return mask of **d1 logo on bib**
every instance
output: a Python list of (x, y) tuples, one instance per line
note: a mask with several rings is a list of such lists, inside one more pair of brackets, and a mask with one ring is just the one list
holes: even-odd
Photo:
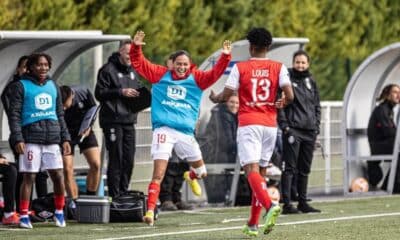
[(179, 86), (168, 86), (167, 93), (168, 97), (169, 97), (175, 100), (184, 99), (185, 99), (187, 90), (186, 89), (186, 88)]
[(51, 107), (52, 105), (52, 99), (51, 95), (50, 95), (46, 93), (41, 93), (35, 97), (35, 107), (40, 110), (45, 110)]

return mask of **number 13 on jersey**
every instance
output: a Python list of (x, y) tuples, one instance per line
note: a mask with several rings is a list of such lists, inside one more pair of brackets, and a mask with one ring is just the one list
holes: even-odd
[[(270, 95), (270, 87), (271, 83), (269, 79), (265, 78), (257, 79), (258, 78), (253, 78), (251, 79), (252, 87), (252, 99), (254, 103), (261, 102), (266, 102)], [(261, 89), (261, 91), (259, 90), (257, 89)]]

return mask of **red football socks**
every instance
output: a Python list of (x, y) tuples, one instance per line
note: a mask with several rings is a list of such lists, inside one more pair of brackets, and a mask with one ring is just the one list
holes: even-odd
[(55, 210), (60, 210), (62, 211), (64, 207), (65, 203), (65, 199), (64, 195), (58, 195), (54, 194), (54, 198)]
[(19, 207), (20, 211), (20, 215), (28, 215), (30, 201), (28, 200), (24, 200), (20, 199)]
[(154, 211), (155, 207), (156, 207), (156, 203), (159, 196), (160, 190), (160, 186), (158, 183), (152, 182), (151, 182), (148, 187), (148, 195), (147, 206), (148, 210), (150, 210)]
[(248, 222), (248, 226), (251, 226), (258, 225), (259, 220), (262, 209), (262, 205), (260, 203), (256, 198), (254, 194), (252, 194), (252, 198), (251, 207), (250, 217)]
[(248, 176), (247, 178), (250, 186), (256, 198), (261, 204), (264, 208), (268, 210), (270, 207), (272, 203), (270, 198), (268, 194), (267, 187), (266, 183), (264, 179), (259, 173), (255, 172), (251, 172)]

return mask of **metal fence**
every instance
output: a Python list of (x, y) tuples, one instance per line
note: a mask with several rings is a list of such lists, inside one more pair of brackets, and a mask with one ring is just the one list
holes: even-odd
[(321, 147), (315, 149), (311, 173), (309, 181), (309, 188), (312, 190), (324, 191), (326, 193), (330, 193), (334, 189), (342, 189), (343, 185), (343, 166), (341, 144), (341, 136), (342, 102), (338, 101), (326, 101), (321, 103), (322, 110), (321, 113), (321, 132), (317, 139), (321, 142)]
[[(343, 185), (343, 167), (341, 147), (341, 126), (342, 102), (338, 101), (325, 101), (320, 103), (322, 107), (321, 118), (321, 132), (318, 138), (321, 143), (321, 147), (316, 148), (309, 182), (309, 187), (311, 191), (322, 191), (329, 194), (334, 189), (342, 189)], [(137, 133), (136, 132), (137, 140), (135, 162), (135, 167), (132, 179), (131, 186), (136, 189), (145, 190), (151, 177), (153, 163), (150, 156), (151, 140), (151, 126), (150, 111), (147, 110), (140, 113), (136, 127)]]

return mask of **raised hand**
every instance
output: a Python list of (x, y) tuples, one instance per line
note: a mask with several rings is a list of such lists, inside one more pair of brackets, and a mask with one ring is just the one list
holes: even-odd
[(226, 54), (230, 54), (232, 49), (231, 45), (231, 41), (227, 40), (226, 39), (223, 43), (223, 48), (222, 52)]
[(143, 31), (139, 30), (140, 31), (137, 31), (134, 37), (132, 42), (136, 45), (144, 45), (147, 43), (143, 42), (144, 36), (145, 38), (145, 33)]
[(218, 103), (219, 101), (218, 100), (218, 96), (212, 89), (209, 96), (209, 99), (214, 103)]

